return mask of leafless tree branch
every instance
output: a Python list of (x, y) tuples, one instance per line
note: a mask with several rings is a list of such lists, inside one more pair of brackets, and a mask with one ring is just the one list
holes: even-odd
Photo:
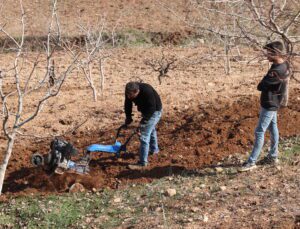
[(170, 71), (168, 70), (172, 70), (176, 68), (176, 66), (174, 66), (174, 64), (177, 60), (174, 56), (170, 57), (166, 57), (164, 50), (162, 50), (161, 57), (160, 59), (147, 59), (144, 61), (145, 65), (147, 65), (151, 67), (154, 71), (160, 73), (158, 74), (158, 78), (160, 85), (162, 82), (162, 78), (165, 77), (170, 77), (166, 74)]

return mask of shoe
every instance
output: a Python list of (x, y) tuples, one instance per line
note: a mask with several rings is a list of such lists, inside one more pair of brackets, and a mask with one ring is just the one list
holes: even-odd
[(279, 160), (278, 158), (274, 158), (269, 156), (267, 156), (265, 157), (257, 163), (261, 164), (259, 165), (274, 165), (279, 164)]
[(238, 170), (241, 172), (250, 171), (257, 168), (256, 164), (250, 163), (246, 162), (248, 163), (246, 163)]
[(156, 152), (149, 152), (150, 157), (151, 156), (154, 155), (158, 155), (159, 151), (154, 151)]
[(133, 170), (144, 170), (147, 166), (148, 165), (144, 165), (140, 163), (136, 163), (138, 164), (134, 164), (128, 165), (128, 169)]

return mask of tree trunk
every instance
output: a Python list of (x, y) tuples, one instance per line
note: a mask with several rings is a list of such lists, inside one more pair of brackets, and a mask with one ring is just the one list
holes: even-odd
[(226, 60), (224, 60), (225, 64), (224, 62), (225, 66), (225, 74), (228, 75), (231, 73), (230, 59), (229, 54), (229, 50), (230, 48), (226, 40), (224, 47), (225, 55), (224, 59)]
[(283, 94), (283, 98), (281, 104), (281, 106), (286, 107), (288, 105), (289, 95), (289, 80), (290, 80), (288, 77), (286, 84), (286, 88)]
[(3, 160), (0, 167), (0, 195), (2, 194), (2, 190), (5, 176), (6, 171), (9, 160), (11, 156), (15, 139), (15, 133), (13, 133), (8, 140), (7, 145), (7, 147), (4, 153), (5, 153)]
[(99, 61), (100, 77), (100, 83), (101, 95), (103, 96), (105, 79), (104, 75), (103, 64), (104, 60), (102, 61), (101, 57)]

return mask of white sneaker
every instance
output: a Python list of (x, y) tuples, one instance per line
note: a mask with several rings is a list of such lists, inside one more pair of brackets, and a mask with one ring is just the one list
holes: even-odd
[(238, 170), (241, 172), (249, 171), (253, 170), (257, 168), (256, 164), (250, 163), (246, 163)]

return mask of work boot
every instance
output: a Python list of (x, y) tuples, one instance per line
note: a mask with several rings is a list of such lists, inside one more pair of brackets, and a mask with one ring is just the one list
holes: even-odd
[(144, 170), (147, 166), (147, 164), (137, 163), (135, 164), (128, 165), (128, 169), (133, 170)]

